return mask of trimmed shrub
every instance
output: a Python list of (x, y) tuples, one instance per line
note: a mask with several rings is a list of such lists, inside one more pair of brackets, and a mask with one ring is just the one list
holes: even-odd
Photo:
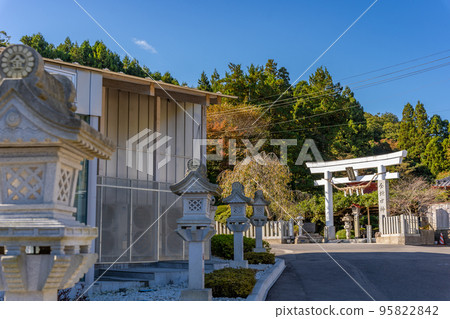
[(248, 261), (249, 264), (274, 264), (275, 262), (275, 255), (271, 253), (265, 252), (248, 252), (244, 254), (244, 259)]
[(239, 269), (229, 268), (223, 268), (225, 269), (216, 270), (208, 274), (205, 274), (205, 288), (212, 288), (212, 295), (215, 297), (219, 297), (238, 298), (236, 297), (246, 298), (251, 293), (256, 282), (255, 275), (256, 271), (252, 269), (238, 268)]
[[(220, 235), (214, 235), (211, 240), (211, 249), (212, 255), (226, 259), (234, 259), (234, 240), (232, 234), (226, 235), (225, 233)], [(248, 252), (252, 252), (253, 248), (256, 246), (256, 242), (254, 238), (244, 237), (244, 253)], [(270, 245), (267, 241), (263, 241), (263, 245), (266, 250), (270, 252)]]
[[(346, 230), (344, 229), (342, 229), (336, 232), (336, 238), (339, 239), (346, 239)], [(354, 234), (354, 230), (351, 230), (351, 237), (349, 238), (355, 238)]]

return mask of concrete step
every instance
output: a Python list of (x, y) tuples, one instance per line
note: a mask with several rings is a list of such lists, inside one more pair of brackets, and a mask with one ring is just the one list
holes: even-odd
[[(110, 269), (102, 276), (100, 280), (105, 281), (130, 282), (146, 282), (149, 286), (158, 285), (165, 285), (174, 282), (183, 282), (187, 281), (188, 275), (188, 269), (174, 268), (143, 267), (133, 267), (126, 269)], [(97, 278), (105, 271), (101, 269), (97, 269), (96, 274)]]

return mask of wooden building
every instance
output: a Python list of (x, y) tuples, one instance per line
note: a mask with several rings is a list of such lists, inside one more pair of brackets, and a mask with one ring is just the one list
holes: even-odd
[[(193, 140), (206, 138), (206, 107), (210, 104), (220, 103), (222, 97), (233, 98), (233, 97), (165, 83), (123, 74), (45, 58), (45, 67), (48, 72), (65, 75), (72, 80), (77, 90), (76, 102), (78, 114), (96, 128), (117, 143), (117, 149), (111, 160), (90, 161), (84, 165), (85, 169), (80, 174), (76, 204), (78, 208), (77, 219), (89, 225), (98, 227), (99, 235), (94, 246), (99, 256), (98, 263), (105, 264), (116, 262), (121, 263), (137, 263), (167, 260), (185, 259), (185, 247), (181, 238), (175, 233), (176, 221), (181, 215), (181, 201), (176, 201), (177, 197), (169, 189), (169, 185), (180, 181), (185, 175), (187, 161), (193, 157)], [(206, 149), (202, 146), (201, 153), (205, 153)]]

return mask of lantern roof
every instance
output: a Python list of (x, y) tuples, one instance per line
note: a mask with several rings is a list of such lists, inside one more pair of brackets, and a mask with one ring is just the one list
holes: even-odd
[(234, 203), (243, 203), (252, 204), (253, 200), (250, 198), (245, 196), (244, 190), (244, 186), (240, 183), (235, 181), (232, 185), (232, 190), (230, 195), (224, 199), (223, 198), (223, 203), (229, 204)]
[(270, 201), (268, 201), (264, 198), (263, 191), (261, 190), (257, 190), (255, 193), (255, 195), (253, 201), (253, 206), (259, 206), (257, 205), (264, 206), (268, 206), (270, 203)]
[(209, 193), (213, 195), (220, 195), (222, 189), (216, 184), (210, 183), (206, 176), (206, 168), (204, 164), (200, 164), (193, 160), (188, 160), (188, 169), (184, 178), (179, 182), (170, 186), (171, 191), (177, 195), (190, 194), (194, 194)]
[(12, 45), (0, 51), (0, 147), (72, 146), (82, 156), (89, 159), (96, 157), (108, 160), (115, 149), (114, 143), (81, 119), (75, 114), (76, 108), (74, 103), (76, 92), (75, 87), (69, 79), (62, 75), (52, 75), (45, 71), (42, 57), (31, 47), (24, 45)]

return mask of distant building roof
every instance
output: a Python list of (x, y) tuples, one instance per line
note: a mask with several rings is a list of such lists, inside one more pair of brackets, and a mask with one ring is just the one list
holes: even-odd
[(437, 180), (436, 179), (436, 184), (434, 185), (435, 187), (444, 188), (450, 188), (450, 176), (444, 178), (443, 179)]

